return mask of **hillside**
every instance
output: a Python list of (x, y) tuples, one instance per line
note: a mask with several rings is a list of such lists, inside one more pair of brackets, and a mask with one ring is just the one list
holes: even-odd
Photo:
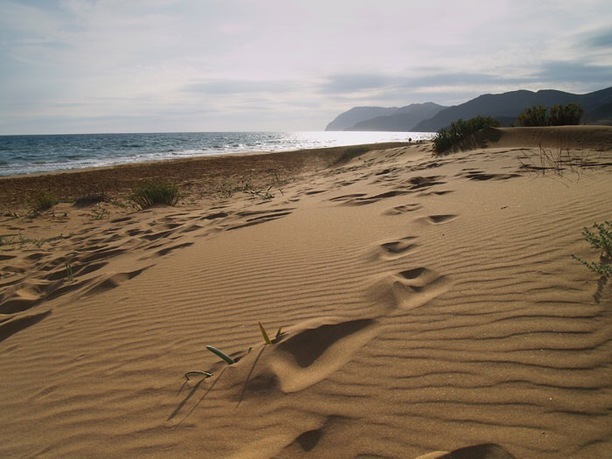
[(541, 105), (548, 107), (559, 104), (577, 103), (584, 108), (583, 122), (591, 124), (612, 124), (612, 87), (604, 89), (583, 95), (554, 90), (542, 90), (535, 92), (527, 90), (519, 90), (498, 94), (486, 94), (456, 106), (446, 107), (430, 102), (422, 104), (412, 104), (401, 108), (367, 107), (355, 107), (339, 115), (327, 126), (325, 130), (377, 131), (434, 132), (449, 125), (458, 119), (468, 119), (478, 115), (495, 117), (504, 126), (511, 126), (523, 110), (534, 105)]
[(486, 115), (498, 118), (514, 119), (526, 108), (540, 104), (547, 107), (559, 104), (577, 103), (585, 109), (584, 119), (596, 124), (604, 120), (597, 116), (603, 106), (612, 102), (612, 87), (584, 95), (568, 93), (554, 90), (543, 90), (535, 92), (524, 90), (514, 91), (501, 94), (488, 94), (480, 96), (463, 104), (451, 107), (441, 111), (433, 117), (418, 124), (413, 130), (421, 132), (433, 132), (447, 126), (458, 119), (468, 119), (478, 115)]
[(413, 104), (399, 109), (391, 115), (381, 116), (356, 123), (355, 125), (345, 130), (356, 131), (411, 131), (413, 127), (421, 122), (434, 116), (446, 107), (430, 102), (422, 104)]
[(349, 110), (340, 114), (331, 122), (327, 126), (325, 130), (328, 131), (342, 131), (351, 127), (360, 122), (379, 117), (393, 114), (399, 109), (396, 107), (391, 108), (379, 107), (354, 107)]

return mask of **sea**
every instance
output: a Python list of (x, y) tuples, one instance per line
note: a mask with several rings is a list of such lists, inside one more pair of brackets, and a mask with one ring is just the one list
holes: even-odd
[(73, 170), (181, 158), (226, 155), (249, 152), (274, 152), (389, 142), (405, 142), (431, 139), (435, 134), (419, 132), (366, 132), (313, 131), (309, 132), (210, 132), (188, 133), (84, 134), (58, 135), (18, 135), (0, 136), (0, 176), (11, 176)]

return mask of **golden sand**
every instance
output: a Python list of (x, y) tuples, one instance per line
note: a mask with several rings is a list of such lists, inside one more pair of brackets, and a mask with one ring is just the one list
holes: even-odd
[[(225, 457), (238, 458), (341, 457), (612, 458), (612, 287), (570, 256), (599, 259), (581, 235), (582, 228), (612, 218), (612, 127), (497, 129), (474, 141), (476, 149), (433, 157), (430, 143), (381, 146), (339, 165), (342, 149), (168, 162), (90, 171), (0, 180), (0, 431), (0, 457)], [(143, 178), (162, 178), (179, 183), (184, 195), (176, 207), (131, 208), (125, 198), (131, 186)], [(35, 217), (27, 212), (28, 196), (45, 189), (69, 201), (94, 190), (103, 190), (112, 201), (77, 208), (67, 201)], [(230, 366), (204, 348), (211, 344), (237, 360)], [(209, 370), (213, 377), (183, 376), (191, 370)], [(265, 344), (257, 322), (261, 322), (274, 342)]]

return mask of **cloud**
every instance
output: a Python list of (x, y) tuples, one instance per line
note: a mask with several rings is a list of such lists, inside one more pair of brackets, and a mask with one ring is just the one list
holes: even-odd
[(343, 74), (331, 75), (325, 78), (319, 87), (320, 92), (327, 94), (336, 94), (357, 92), (365, 90), (380, 89), (393, 84), (393, 78), (382, 73), (378, 74)]
[(586, 87), (597, 88), (603, 88), (603, 86), (609, 86), (612, 81), (612, 67), (608, 66), (587, 64), (580, 62), (551, 61), (542, 64), (537, 71), (533, 73), (533, 77), (541, 81), (545, 81), (551, 83), (583, 83)]
[(599, 47), (604, 48), (608, 48), (608, 52), (612, 46), (612, 31), (607, 30), (605, 31), (601, 31), (593, 35), (584, 42), (587, 46), (599, 48)]
[(188, 93), (203, 95), (226, 95), (230, 94), (234, 95), (258, 93), (270, 93), (277, 94), (289, 92), (299, 86), (299, 83), (288, 81), (277, 81), (271, 80), (265, 81), (243, 80), (210, 80), (206, 81), (193, 82), (185, 85), (181, 90)]
[(41, 128), (46, 122), (53, 131), (100, 128), (109, 131), (172, 129), (196, 129), (258, 129), (320, 129), (336, 114), (355, 105), (403, 105), (415, 102), (461, 103), (485, 92), (502, 92), (526, 87), (533, 90), (548, 88), (586, 92), (610, 85), (612, 62), (611, 10), (605, 0), (583, 0), (578, 8), (569, 0), (549, 2), (467, 0), (463, 2), (387, 0), (375, 2), (349, 0), (290, 2), (283, 0), (239, 1), (185, 0), (0, 0), (0, 134)]

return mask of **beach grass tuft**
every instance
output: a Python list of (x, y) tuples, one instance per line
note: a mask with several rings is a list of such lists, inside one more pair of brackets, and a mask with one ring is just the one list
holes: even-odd
[(348, 162), (353, 159), (358, 157), (366, 153), (371, 150), (371, 147), (366, 145), (358, 145), (347, 147), (334, 163), (334, 165), (340, 165)]
[(145, 181), (134, 189), (129, 197), (130, 201), (139, 209), (145, 209), (158, 204), (174, 206), (176, 205), (180, 197), (178, 186), (174, 184), (161, 181)]
[(31, 202), (32, 209), (33, 213), (38, 214), (50, 209), (54, 206), (59, 203), (59, 201), (56, 196), (49, 192), (40, 192), (32, 197)]
[(492, 127), (499, 127), (499, 122), (491, 117), (487, 116), (477, 116), (468, 120), (460, 119), (454, 122), (447, 128), (443, 128), (439, 130), (433, 140), (434, 146), (434, 150), (436, 154), (443, 154), (471, 135), (482, 129)]

